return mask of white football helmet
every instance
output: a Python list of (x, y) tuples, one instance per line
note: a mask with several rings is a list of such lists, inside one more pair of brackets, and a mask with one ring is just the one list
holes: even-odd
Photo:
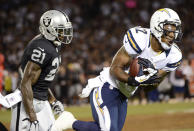
[(167, 44), (161, 41), (161, 37), (166, 34), (165, 33), (164, 29), (164, 25), (169, 24), (174, 25), (176, 26), (175, 37), (173, 42), (178, 42), (180, 41), (182, 37), (181, 22), (181, 21), (178, 15), (174, 10), (167, 8), (162, 8), (164, 9), (160, 9), (155, 12), (152, 16), (150, 22), (150, 26), (151, 32), (158, 40), (161, 44), (161, 46), (166, 50), (168, 50), (172, 47)]
[(42, 35), (47, 39), (54, 42), (54, 44), (58, 46), (62, 44), (61, 43), (65, 44), (69, 44), (71, 42), (73, 35), (73, 28), (71, 22), (70, 22), (68, 17), (65, 13), (55, 10), (49, 10), (42, 15), (40, 19), (40, 24), (39, 29)]

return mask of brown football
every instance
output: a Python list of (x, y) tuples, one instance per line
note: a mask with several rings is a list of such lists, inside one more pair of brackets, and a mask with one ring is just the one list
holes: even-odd
[(136, 58), (134, 59), (133, 59), (130, 65), (130, 68), (129, 75), (133, 77), (137, 76), (140, 68), (140, 65), (138, 63), (138, 59)]

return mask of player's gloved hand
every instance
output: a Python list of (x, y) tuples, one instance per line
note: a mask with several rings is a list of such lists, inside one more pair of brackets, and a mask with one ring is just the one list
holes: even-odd
[(24, 124), (22, 129), (24, 130), (33, 131), (40, 131), (39, 122), (38, 120), (32, 121), (31, 122), (29, 118), (26, 118), (21, 121), (23, 121), (26, 123)]
[(146, 74), (144, 73), (148, 74), (145, 79), (148, 79), (142, 82), (141, 81), (141, 85), (150, 85), (159, 84), (160, 82), (160, 81), (159, 77), (156, 75), (158, 72), (157, 68), (156, 70), (153, 64), (150, 60), (143, 58), (139, 57), (138, 59), (138, 63), (143, 66), (143, 72), (138, 73), (141, 74)]
[(149, 60), (145, 58), (138, 57), (138, 64), (142, 65), (144, 68), (150, 68), (155, 69), (155, 68), (152, 62)]
[(141, 83), (141, 85), (158, 85), (161, 81), (157, 74), (156, 74), (152, 76), (147, 80)]
[[(135, 80), (139, 82), (140, 83), (146, 82), (147, 81), (158, 72), (158, 71), (152, 68), (148, 68), (142, 69), (144, 68), (140, 66), (140, 70), (138, 74), (135, 78)], [(147, 74), (144, 73), (145, 71), (146, 73)]]
[[(128, 80), (128, 85), (137, 86), (139, 86), (141, 84), (147, 84), (153, 82), (153, 83), (158, 82), (154, 80), (159, 80), (155, 78), (157, 77), (153, 77), (153, 78), (151, 77), (155, 75), (156, 74), (157, 74), (158, 71), (152, 68), (144, 68), (143, 70), (143, 65), (140, 65), (140, 67), (138, 75), (135, 77), (129, 77)], [(145, 71), (146, 73), (146, 74), (144, 73)]]
[(62, 103), (60, 101), (56, 101), (52, 103), (51, 102), (51, 106), (54, 111), (54, 115), (58, 115), (62, 113), (64, 111), (64, 107)]
[(139, 82), (135, 80), (135, 77), (128, 77), (128, 81), (127, 84), (131, 86), (139, 86), (141, 84)]

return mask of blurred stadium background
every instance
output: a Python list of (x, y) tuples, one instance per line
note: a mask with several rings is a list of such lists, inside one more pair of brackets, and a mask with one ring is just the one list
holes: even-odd
[[(33, 37), (39, 33), (39, 19), (42, 13), (50, 9), (56, 9), (66, 12), (73, 24), (74, 30), (74, 37), (72, 43), (67, 46), (65, 45), (62, 51), (62, 63), (57, 77), (52, 85), (52, 89), (59, 100), (71, 111), (79, 118), (88, 120), (92, 120), (87, 99), (80, 99), (76, 96), (86, 84), (88, 79), (97, 75), (101, 71), (104, 66), (109, 66), (113, 56), (122, 44), (122, 38), (125, 32), (130, 28), (136, 26), (141, 26), (149, 28), (149, 21), (152, 14), (157, 9), (166, 7), (171, 8), (177, 12), (182, 20), (183, 36), (182, 42), (178, 44), (183, 53), (183, 63), (177, 71), (171, 73), (158, 88), (151, 91), (144, 89), (139, 89), (133, 98), (129, 99), (129, 105), (127, 121), (123, 130), (140, 131), (152, 131), (150, 130), (159, 131), (187, 131), (194, 130), (194, 105), (193, 101), (194, 91), (194, 18), (194, 1), (192, 0), (142, 0), (49, 0), (45, 1), (25, 0), (1, 0), (0, 3), (0, 86), (0, 92), (5, 95), (10, 93), (16, 89), (19, 82), (19, 78), (17, 70), (24, 49), (27, 44)], [(0, 121), (8, 126), (10, 121), (10, 111), (3, 108), (0, 108)]]

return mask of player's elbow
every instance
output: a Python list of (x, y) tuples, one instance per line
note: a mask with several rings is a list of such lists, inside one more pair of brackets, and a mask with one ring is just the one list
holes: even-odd
[(116, 70), (117, 70), (115, 66), (111, 66), (110, 69), (110, 75), (115, 77), (116, 75)]

